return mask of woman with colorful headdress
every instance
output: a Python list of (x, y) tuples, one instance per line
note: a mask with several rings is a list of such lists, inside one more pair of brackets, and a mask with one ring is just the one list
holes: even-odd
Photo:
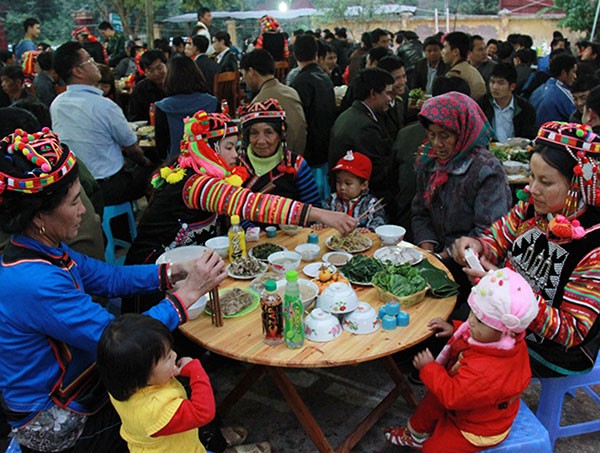
[(41, 132), (30, 134), (19, 129), (0, 141), (0, 229), (13, 235), (0, 260), (0, 389), (2, 407), (12, 428), (12, 437), (28, 451), (61, 451), (73, 448), (78, 451), (128, 451), (119, 433), (120, 421), (98, 379), (94, 363), (98, 341), (105, 328), (115, 317), (89, 296), (117, 297), (173, 288), (175, 282), (182, 280), (181, 287), (147, 312), (172, 330), (187, 320), (187, 308), (201, 296), (219, 284), (226, 276), (223, 261), (212, 251), (196, 261), (178, 265), (113, 266), (78, 253), (64, 244), (77, 235), (84, 212), (75, 156), (49, 129), (44, 128)]
[(465, 236), (478, 236), (498, 218), (507, 213), (511, 205), (511, 195), (508, 183), (501, 164), (487, 149), (491, 136), (491, 128), (479, 106), (469, 97), (456, 91), (431, 98), (425, 102), (419, 114), (419, 119), (427, 131), (428, 139), (416, 159), (417, 189), (411, 207), (412, 221), (415, 243), (428, 250), (440, 254), (443, 259), (448, 257), (447, 250), (458, 237)]
[[(600, 181), (598, 177), (598, 160), (600, 156), (600, 138), (586, 125), (557, 122), (548, 122), (541, 126), (532, 151), (530, 164), (531, 172), (529, 186), (517, 195), (521, 201), (505, 216), (497, 221), (480, 237), (462, 237), (454, 245), (451, 253), (458, 264), (465, 265), (464, 252), (467, 247), (478, 253), (484, 268), (489, 269), (499, 265), (512, 268), (524, 277), (537, 295), (539, 310), (536, 317), (529, 326), (527, 339), (533, 373), (542, 376), (562, 376), (589, 371), (594, 365), (600, 343), (600, 278)], [(464, 270), (473, 280), (484, 273), (468, 269)]]
[(354, 228), (355, 222), (352, 218), (343, 214), (325, 211), (312, 205), (280, 196), (254, 192), (241, 186), (247, 181), (249, 174), (245, 166), (235, 164), (235, 145), (238, 133), (237, 126), (224, 114), (210, 114), (200, 111), (185, 120), (181, 154), (175, 162), (156, 173), (152, 181), (156, 193), (139, 225), (137, 237), (127, 256), (128, 263), (152, 262), (166, 250), (185, 245), (202, 244), (209, 238), (226, 233), (219, 223), (219, 215), (239, 215), (242, 219), (273, 224), (286, 224), (303, 225), (316, 221), (332, 226), (345, 234)]
[(240, 120), (242, 128), (243, 138), (242, 147), (243, 151), (240, 156), (240, 164), (244, 166), (250, 175), (243, 186), (255, 192), (270, 193), (317, 206), (321, 206), (321, 201), (315, 180), (307, 163), (303, 157), (288, 149), (286, 138), (286, 130), (287, 126), (285, 112), (275, 99), (269, 98), (262, 102), (257, 102), (240, 108)]
[(287, 37), (282, 32), (280, 25), (274, 17), (268, 15), (264, 15), (258, 20), (261, 27), (261, 33), (258, 38), (256, 43), (255, 48), (261, 48), (267, 50), (273, 57), (274, 61), (286, 61), (290, 55)]

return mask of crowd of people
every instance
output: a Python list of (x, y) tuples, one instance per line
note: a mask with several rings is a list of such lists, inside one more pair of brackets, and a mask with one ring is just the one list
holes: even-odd
[[(372, 230), (385, 223), (404, 225), (409, 240), (442, 260), (460, 286), (453, 324), (436, 318), (428, 326), (441, 337), (451, 337), (446, 347), (420, 352), (412, 364), (429, 391), (406, 426), (389, 428), (384, 435), (391, 443), (431, 451), (478, 451), (503, 442), (518, 411), (519, 396), (534, 376), (558, 377), (587, 372), (594, 366), (600, 343), (600, 210), (600, 71), (600, 43), (580, 41), (573, 47), (556, 31), (548, 55), (539, 59), (530, 36), (518, 34), (501, 41), (458, 31), (421, 38), (412, 31), (371, 30), (353, 44), (345, 29), (285, 32), (274, 17), (261, 17), (257, 36), (240, 50), (225, 30), (214, 30), (211, 11), (202, 7), (192, 36), (156, 41), (150, 51), (103, 21), (98, 27), (101, 40), (84, 27), (73, 29), (72, 40), (54, 49), (38, 41), (43, 25), (32, 17), (23, 22), (23, 38), (10, 50), (0, 51), (0, 288), (0, 401), (11, 436), (23, 451), (170, 451), (270, 453), (269, 442), (242, 445), (248, 434), (243, 427), (221, 427), (208, 374), (197, 359), (177, 358), (178, 340), (169, 333), (187, 321), (187, 307), (226, 278), (224, 261), (212, 251), (186, 264), (153, 264), (158, 256), (173, 248), (202, 243), (227, 231), (230, 215), (240, 215), (243, 227), (274, 225), (332, 226), (342, 234)], [(103, 263), (104, 240), (100, 226), (104, 207), (145, 198), (149, 200), (123, 267)], [(491, 141), (506, 143), (515, 137), (531, 141), (529, 184), (514, 194), (498, 158), (488, 150)], [(233, 119), (213, 92), (215, 76), (223, 71), (240, 74), (240, 91), (247, 98)], [(155, 148), (142, 149), (128, 121), (155, 122)], [(115, 318), (102, 304), (112, 297), (121, 297), (123, 316)], [(115, 80), (126, 76), (131, 89), (126, 103), (120, 99)], [(470, 268), (465, 257), (467, 248), (478, 254), (485, 271)], [(275, 76), (275, 64), (288, 62), (286, 81)], [(190, 378), (187, 393), (178, 376)], [(380, 201), (386, 209), (371, 212)]]

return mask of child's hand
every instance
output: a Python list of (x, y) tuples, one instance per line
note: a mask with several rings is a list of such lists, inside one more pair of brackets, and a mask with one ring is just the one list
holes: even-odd
[(320, 223), (314, 223), (311, 225), (311, 229), (318, 231), (322, 230), (325, 226), (324, 224)]
[(418, 370), (420, 370), (426, 365), (433, 362), (435, 360), (432, 354), (429, 350), (430, 349), (427, 349), (418, 353), (417, 353), (413, 360), (413, 366)]
[(429, 329), (439, 331), (434, 335), (437, 337), (449, 337), (454, 333), (454, 329), (453, 325), (440, 318), (434, 318), (428, 322), (427, 326)]
[(176, 372), (175, 376), (179, 376), (181, 374), (181, 370), (189, 363), (193, 360), (192, 358), (188, 357), (181, 357), (176, 363)]

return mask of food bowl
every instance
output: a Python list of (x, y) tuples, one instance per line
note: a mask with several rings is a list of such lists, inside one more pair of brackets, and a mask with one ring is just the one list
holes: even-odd
[(156, 264), (177, 263), (177, 264), (193, 260), (199, 259), (208, 247), (203, 246), (191, 245), (189, 246), (184, 246), (171, 249), (166, 251), (157, 258), (155, 262)]
[(343, 329), (351, 333), (360, 334), (370, 334), (380, 329), (381, 323), (378, 317), (378, 313), (367, 302), (359, 302), (358, 308), (352, 312), (344, 315), (342, 326)]
[[(317, 285), (313, 282), (309, 280), (303, 279), (298, 279), (299, 286), (301, 299), (305, 311), (311, 306), (318, 294), (319, 289)], [(277, 292), (284, 301), (286, 281), (284, 280), (277, 280)]]
[(187, 308), (188, 318), (188, 319), (192, 320), (198, 317), (205, 309), (207, 302), (208, 298), (205, 294), (204, 296), (200, 297), (196, 302), (189, 307)]
[(315, 342), (327, 342), (335, 339), (342, 334), (342, 328), (337, 317), (318, 308), (316, 308), (307, 316), (304, 322), (305, 334), (306, 339)]
[(350, 285), (342, 282), (337, 282), (331, 284), (324, 289), (322, 293), (317, 299), (317, 307), (327, 312), (335, 314), (344, 314), (353, 311), (357, 308), (359, 303), (357, 295)]
[(523, 172), (526, 171), (527, 165), (520, 162), (512, 161), (504, 161), (506, 162), (502, 162), (503, 167), (506, 174), (509, 175), (515, 175)]
[(375, 232), (383, 245), (395, 245), (402, 241), (406, 233), (406, 229), (400, 226), (394, 225), (383, 225), (376, 228)]
[(346, 264), (352, 259), (353, 255), (347, 252), (341, 251), (335, 251), (333, 252), (329, 252), (322, 256), (323, 261), (336, 267), (340, 267)]
[(229, 242), (229, 238), (226, 236), (219, 236), (210, 239), (205, 242), (205, 246), (214, 249), (217, 254), (222, 258), (226, 258), (228, 254)]
[(301, 255), (303, 261), (312, 261), (317, 258), (319, 254), (321, 249), (319, 245), (306, 243), (307, 244), (301, 244), (295, 247), (295, 251)]
[(294, 235), (298, 234), (302, 227), (297, 225), (292, 225), (280, 224), (279, 227), (284, 233), (290, 236), (294, 236)]
[(273, 270), (278, 273), (283, 274), (290, 270), (295, 270), (299, 267), (301, 260), (301, 256), (299, 253), (287, 251), (283, 251), (279, 252), (276, 252), (268, 256), (268, 262)]

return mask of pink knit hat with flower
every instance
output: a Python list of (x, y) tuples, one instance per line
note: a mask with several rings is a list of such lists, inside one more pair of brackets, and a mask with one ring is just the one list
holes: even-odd
[(477, 285), (473, 287), (467, 302), (477, 318), (486, 325), (504, 333), (523, 333), (536, 316), (538, 312), (538, 305), (536, 297), (529, 285), (523, 277), (511, 269), (505, 268), (488, 272)]

